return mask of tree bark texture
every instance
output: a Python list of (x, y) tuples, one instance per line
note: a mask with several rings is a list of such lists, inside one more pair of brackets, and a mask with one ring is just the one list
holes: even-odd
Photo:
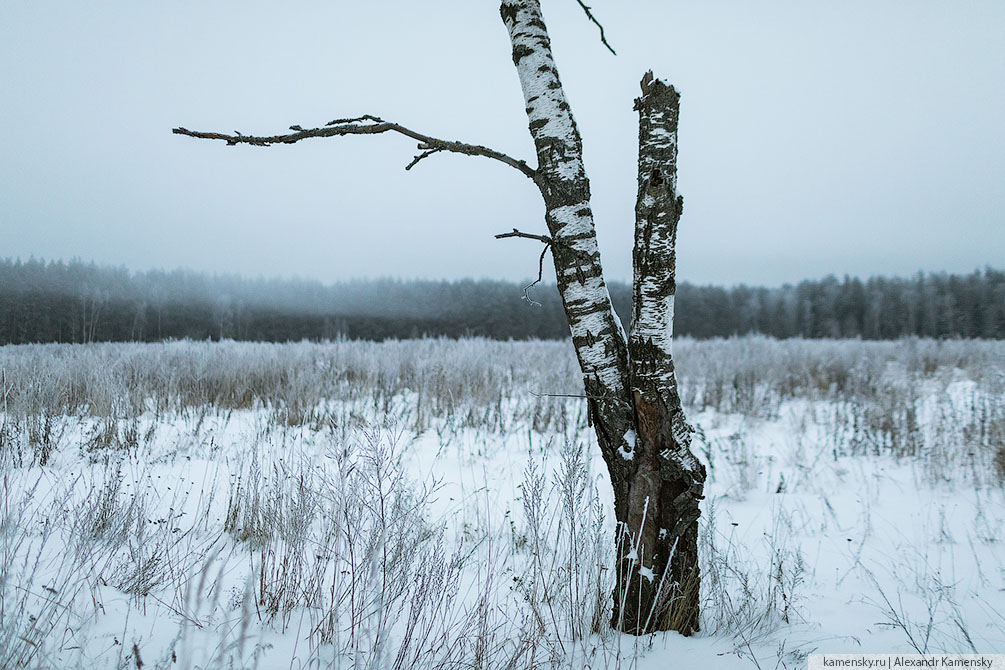
[(603, 276), (590, 201), (590, 188), (582, 160), (582, 142), (558, 75), (538, 0), (503, 0), (500, 13), (511, 38), (513, 60), (518, 72), (539, 164), (534, 179), (543, 196), (558, 286), (565, 308), (590, 407), (590, 417), (614, 487), (615, 512), (618, 523), (617, 560), (612, 626), (636, 634), (658, 630), (676, 630), (688, 636), (698, 628), (697, 522), (705, 470), (689, 450), (692, 430), (685, 420), (676, 386), (671, 350), (676, 232), (683, 202), (676, 192), (678, 93), (647, 73), (636, 107), (640, 113), (639, 181), (634, 254), (633, 330), (629, 338), (614, 312)]
[(582, 141), (561, 84), (538, 0), (517, 0), (502, 2), (501, 14), (511, 38), (513, 61), (517, 69), (524, 96), (530, 131), (536, 147), (538, 162), (535, 181), (543, 196), (546, 222), (552, 241), (552, 251), (558, 287), (569, 323), (573, 343), (584, 377), (586, 392), (590, 399), (591, 415), (607, 463), (619, 468), (623, 459), (617, 454), (633, 424), (631, 405), (628, 400), (628, 373), (627, 340), (623, 326), (613, 308), (603, 275), (590, 202), (590, 186), (582, 161)]
[(631, 374), (630, 385), (637, 434), (633, 472), (628, 483), (628, 503), (624, 515), (636, 547), (629, 547), (629, 555), (637, 556), (638, 568), (619, 572), (619, 590), (639, 599), (641, 607), (624, 607), (621, 629), (633, 631), (676, 630), (686, 635), (698, 630), (699, 592), (700, 581), (697, 547), (699, 503), (703, 496), (705, 469), (690, 450), (693, 429), (685, 420), (676, 383), (672, 353), (676, 234), (684, 200), (676, 191), (676, 169), (679, 93), (647, 72), (642, 81), (643, 96), (635, 100), (639, 118), (638, 188), (634, 247), (633, 315), (629, 344)]
[(420, 153), (406, 166), (408, 170), (427, 157), (443, 152), (490, 158), (515, 168), (533, 180), (542, 194), (549, 237), (515, 232), (501, 235), (538, 238), (551, 248), (559, 290), (583, 377), (591, 421), (612, 482), (618, 531), (616, 575), (612, 625), (631, 634), (672, 629), (687, 635), (697, 630), (699, 581), (697, 554), (697, 521), (705, 471), (690, 450), (692, 430), (685, 421), (676, 386), (672, 356), (675, 239), (683, 202), (676, 192), (678, 93), (648, 72), (642, 82), (643, 95), (635, 102), (640, 115), (639, 182), (635, 229), (633, 319), (631, 338), (627, 335), (612, 306), (603, 274), (590, 201), (590, 186), (583, 164), (581, 138), (562, 87), (538, 0), (502, 0), (500, 12), (511, 39), (513, 62), (517, 69), (538, 161), (538, 168), (487, 147), (432, 137), (371, 115), (334, 120), (319, 129), (290, 126), (290, 133), (264, 136), (173, 129), (179, 135), (256, 146), (288, 144), (315, 138), (394, 133), (417, 140)]

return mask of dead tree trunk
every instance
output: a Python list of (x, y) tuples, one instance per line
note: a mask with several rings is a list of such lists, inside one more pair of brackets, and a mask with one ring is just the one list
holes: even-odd
[(603, 277), (590, 202), (589, 182), (583, 169), (581, 140), (560, 82), (538, 0), (503, 1), (500, 12), (508, 29), (538, 158), (536, 181), (544, 200), (556, 274), (590, 405), (590, 417), (613, 484), (618, 527), (616, 575), (612, 626), (627, 632), (642, 633), (654, 630), (675, 630), (687, 635), (698, 629), (697, 519), (706, 471), (690, 451), (692, 429), (685, 421), (676, 386), (672, 356), (672, 330), (676, 233), (683, 200), (676, 193), (678, 93), (648, 73), (642, 82), (643, 94), (635, 103), (640, 114), (639, 183), (635, 228), (632, 336), (627, 337), (613, 309)]
[(417, 141), (420, 152), (405, 169), (436, 153), (449, 152), (493, 159), (515, 168), (534, 181), (543, 198), (548, 236), (513, 231), (496, 237), (526, 237), (542, 241), (551, 249), (559, 289), (583, 377), (591, 421), (613, 485), (617, 523), (617, 558), (612, 627), (637, 634), (658, 630), (676, 630), (687, 636), (698, 629), (699, 581), (697, 554), (697, 521), (706, 471), (689, 450), (692, 430), (685, 420), (676, 386), (671, 350), (676, 232), (683, 202), (676, 192), (678, 93), (647, 72), (635, 107), (641, 115), (634, 257), (633, 319), (630, 338), (615, 313), (603, 275), (590, 200), (590, 186), (583, 164), (581, 138), (562, 87), (538, 0), (502, 0), (500, 12), (511, 39), (513, 61), (518, 73), (538, 160), (538, 168), (487, 147), (432, 137), (371, 115), (336, 120), (318, 128), (289, 127), (292, 132), (268, 137), (173, 129), (176, 134), (257, 146), (292, 143), (311, 138), (396, 133)]
[[(706, 470), (689, 449), (693, 430), (685, 419), (676, 384), (672, 348), (675, 277), (675, 241), (684, 200), (676, 192), (676, 166), (679, 95), (672, 87), (653, 79), (651, 71), (642, 81), (643, 95), (635, 101), (640, 115), (638, 177), (634, 250), (633, 317), (629, 343), (632, 399), (637, 435), (634, 463), (637, 468), (630, 478), (627, 516), (630, 531), (640, 548), (648, 547), (652, 575), (645, 571), (645, 555), (639, 551), (640, 569), (623, 580), (621, 589), (630, 593), (640, 592), (648, 608), (626, 614), (625, 629), (675, 630), (688, 634), (698, 629), (699, 580), (697, 546), (699, 502), (702, 498)], [(643, 615), (656, 618), (656, 623), (637, 619)]]

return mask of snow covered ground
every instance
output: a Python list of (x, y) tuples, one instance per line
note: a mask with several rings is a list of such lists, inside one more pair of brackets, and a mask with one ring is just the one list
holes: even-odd
[(607, 627), (613, 547), (610, 490), (586, 417), (581, 392), (570, 347), (563, 343), (502, 343), (477, 340), (269, 345), (193, 343), (188, 344), (0, 347), (2, 518), (0, 541), (0, 667), (85, 668), (532, 668), (802, 668), (809, 652), (1005, 652), (1005, 343), (908, 341), (887, 343), (745, 339), (676, 345), (681, 389), (709, 475), (702, 520), (702, 631), (697, 635), (621, 636)]

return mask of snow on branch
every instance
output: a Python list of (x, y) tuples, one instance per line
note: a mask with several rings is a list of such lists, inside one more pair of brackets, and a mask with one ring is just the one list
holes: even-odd
[(334, 120), (319, 128), (305, 129), (297, 125), (290, 126), (291, 133), (268, 136), (245, 135), (237, 131), (232, 134), (192, 131), (182, 127), (174, 128), (173, 133), (201, 139), (224, 140), (228, 145), (247, 144), (254, 146), (269, 146), (273, 144), (292, 144), (305, 139), (352, 135), (363, 135), (393, 132), (417, 140), (420, 153), (405, 168), (410, 169), (423, 159), (435, 153), (444, 151), (494, 159), (518, 170), (531, 179), (536, 178), (536, 171), (525, 162), (484, 146), (440, 139), (422, 134), (398, 124), (370, 115)]

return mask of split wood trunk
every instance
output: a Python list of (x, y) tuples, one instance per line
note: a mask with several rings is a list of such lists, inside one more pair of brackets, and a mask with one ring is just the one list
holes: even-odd
[(613, 308), (603, 275), (590, 200), (590, 187), (582, 159), (582, 141), (561, 84), (538, 0), (503, 0), (501, 14), (511, 39), (513, 60), (518, 72), (539, 164), (534, 179), (543, 196), (556, 275), (590, 406), (590, 417), (613, 484), (617, 522), (617, 558), (612, 625), (622, 631), (639, 634), (657, 630), (676, 630), (687, 636), (698, 629), (700, 579), (697, 552), (697, 523), (706, 471), (689, 449), (693, 430), (685, 421), (676, 385), (672, 355), (672, 331), (676, 234), (683, 203), (675, 188), (679, 94), (647, 72), (635, 106), (641, 116), (634, 252), (633, 321), (628, 335)]

